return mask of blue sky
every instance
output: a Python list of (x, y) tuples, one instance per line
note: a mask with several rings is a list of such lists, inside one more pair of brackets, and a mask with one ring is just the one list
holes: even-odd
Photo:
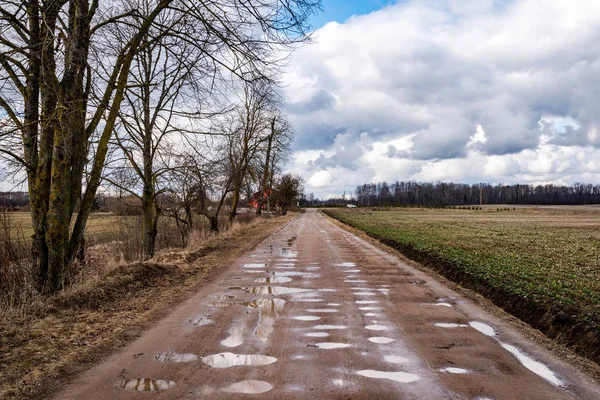
[(319, 28), (331, 21), (342, 23), (353, 15), (363, 15), (380, 9), (388, 5), (396, 3), (394, 0), (322, 0), (323, 11), (313, 18), (312, 24), (315, 29)]

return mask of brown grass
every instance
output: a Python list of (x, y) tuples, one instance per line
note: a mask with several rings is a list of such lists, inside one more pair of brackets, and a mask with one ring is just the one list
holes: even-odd
[[(0, 310), (0, 399), (46, 398), (58, 390), (70, 376), (85, 369), (104, 355), (125, 344), (140, 334), (143, 329), (166, 314), (173, 306), (188, 297), (207, 277), (233, 262), (239, 255), (255, 246), (292, 217), (283, 217), (274, 219), (258, 219), (246, 224), (235, 223), (229, 231), (217, 236), (208, 235), (203, 238), (197, 232), (188, 250), (163, 250), (152, 261), (128, 264), (120, 260), (97, 270), (56, 296), (33, 301), (25, 308)], [(99, 249), (98, 254), (107, 253), (106, 249)]]

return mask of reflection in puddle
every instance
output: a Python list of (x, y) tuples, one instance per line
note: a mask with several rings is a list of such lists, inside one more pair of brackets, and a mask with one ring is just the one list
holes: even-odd
[(354, 292), (353, 291), (354, 295), (361, 296), (373, 296), (376, 294), (372, 292)]
[(314, 329), (329, 330), (333, 330), (346, 329), (346, 326), (340, 325), (318, 325), (313, 327)]
[(277, 358), (261, 355), (239, 355), (228, 352), (224, 352), (200, 358), (206, 364), (214, 368), (227, 368), (235, 366), (257, 366), (268, 365), (276, 362)]
[(349, 273), (357, 273), (361, 271), (358, 269), (353, 269), (351, 270), (344, 270), (344, 272)]
[[(236, 297), (232, 295), (222, 294), (212, 296), (217, 300), (226, 301), (226, 300), (230, 300), (235, 298)], [(254, 270), (253, 272), (255, 272)]]
[(356, 304), (376, 304), (380, 301), (374, 300), (358, 300), (360, 301), (355, 301)]
[(313, 332), (305, 335), (305, 336), (310, 337), (328, 337), (329, 335), (329, 333), (323, 332)]
[(311, 298), (296, 298), (292, 300), (298, 302), (307, 302), (314, 303), (323, 301), (323, 299)]
[(337, 349), (350, 347), (350, 344), (345, 343), (325, 342), (321, 342), (323, 343), (318, 343), (315, 345), (317, 348), (324, 349)]
[(378, 315), (378, 314), (370, 312), (371, 313), (366, 313), (365, 316), (373, 317)]
[(304, 278), (319, 278), (320, 276), (319, 274), (296, 271), (285, 271), (281, 272), (274, 272), (270, 273), (270, 276), (282, 277), (295, 276), (300, 276)]
[(439, 302), (441, 303), (437, 303), (433, 304), (436, 306), (451, 307), (452, 307), (452, 304), (443, 302)]
[(245, 268), (263, 268), (267, 265), (264, 263), (249, 263), (247, 264), (243, 264), (242, 267)]
[(252, 287), (240, 288), (249, 293), (257, 294), (282, 295), (307, 292), (314, 291), (311, 289), (292, 288), (284, 287), (260, 286), (256, 287)]
[(365, 307), (359, 307), (359, 310), (368, 311), (377, 310), (381, 310), (381, 307), (376, 307), (369, 306)]
[(287, 283), (292, 281), (292, 279), (288, 277), (274, 277), (268, 276), (270, 277), (256, 279), (254, 282), (259, 283)]
[(365, 283), (368, 281), (364, 280), (354, 280), (350, 279), (352, 280), (346, 280), (343, 282), (350, 283)]
[(220, 342), (223, 346), (231, 348), (236, 347), (244, 343), (244, 336), (247, 330), (246, 326), (242, 321), (231, 328), (229, 331), (230, 336)]
[(305, 311), (309, 312), (318, 313), (330, 313), (339, 312), (339, 310), (335, 309), (308, 309)]
[(326, 306), (337, 307), (338, 307), (342, 304), (338, 303), (327, 303)]
[(191, 319), (188, 321), (191, 325), (200, 327), (201, 326), (209, 325), (214, 323), (214, 321), (204, 316), (200, 316), (194, 319)]
[(468, 373), (468, 370), (462, 368), (450, 367), (444, 367), (446, 368), (442, 368), (438, 371), (443, 372), (455, 374), (463, 374)]
[(490, 326), (484, 323), (475, 321), (473, 321), (469, 323), (470, 326), (486, 336), (490, 336), (492, 337), (496, 335), (495, 330)]
[(384, 360), (391, 363), (400, 364), (406, 363), (410, 361), (409, 359), (404, 357), (392, 355), (390, 355), (384, 357)]
[(321, 318), (322, 317), (314, 316), (297, 316), (293, 319), (304, 321), (311, 321), (320, 320)]
[(500, 342), (500, 345), (506, 350), (513, 354), (524, 367), (541, 377), (553, 384), (557, 386), (562, 386), (563, 384), (562, 380), (556, 376), (552, 370), (542, 363), (535, 360), (523, 353), (517, 348), (511, 345), (504, 343)]
[(198, 356), (193, 354), (185, 353), (182, 354), (173, 352), (165, 352), (155, 356), (155, 360), (159, 361), (168, 362), (183, 363), (190, 362), (198, 360)]
[(219, 302), (211, 302), (207, 304), (210, 307), (229, 307), (235, 305), (244, 305), (244, 303), (232, 302), (228, 302), (223, 301)]
[(367, 287), (352, 287), (351, 290), (362, 291), (374, 291), (375, 289)]
[(358, 371), (357, 374), (367, 377), (372, 378), (384, 379), (388, 379), (403, 383), (408, 383), (416, 381), (420, 379), (418, 375), (410, 373), (402, 372), (392, 372), (369, 370), (364, 370), (362, 371)]
[(379, 331), (386, 330), (387, 328), (386, 326), (374, 324), (375, 325), (369, 325), (365, 326), (366, 329), (375, 331)]
[(323, 289), (319, 289), (319, 291), (324, 292), (336, 292), (337, 290), (338, 289), (330, 288), (327, 288)]
[(268, 299), (257, 299), (251, 303), (247, 303), (249, 307), (260, 309), (259, 323), (255, 331), (255, 335), (260, 341), (265, 342), (267, 341), (269, 336), (274, 329), (274, 322), (279, 312), (285, 307), (285, 300), (277, 298), (272, 298)]
[(125, 390), (145, 392), (156, 392), (169, 389), (175, 386), (175, 382), (167, 380), (156, 380), (148, 378), (137, 378), (139, 379), (124, 380), (117, 383), (118, 387)]
[(319, 270), (320, 268), (321, 267), (314, 266), (310, 266), (305, 268), (308, 270)]
[(264, 381), (252, 380), (246, 380), (231, 385), (223, 390), (225, 391), (234, 393), (253, 394), (257, 394), (264, 393), (269, 391), (274, 387), (269, 383)]
[(436, 327), (445, 328), (454, 328), (463, 327), (467, 327), (469, 326), (464, 324), (450, 323), (436, 323), (434, 324)]
[(383, 344), (387, 344), (393, 342), (395, 339), (390, 338), (386, 337), (370, 337), (368, 340), (374, 343)]
[(334, 266), (349, 267), (355, 267), (356, 265), (355, 263), (351, 262), (344, 262), (342, 263), (334, 264)]

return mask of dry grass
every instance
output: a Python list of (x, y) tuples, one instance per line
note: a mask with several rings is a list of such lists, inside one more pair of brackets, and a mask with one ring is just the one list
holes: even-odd
[[(24, 309), (0, 309), (0, 399), (46, 398), (56, 391), (69, 376), (83, 370), (93, 362), (136, 337), (143, 329), (167, 313), (173, 306), (186, 298), (211, 274), (230, 264), (235, 258), (256, 245), (291, 218), (283, 217), (275, 219), (258, 219), (246, 224), (235, 223), (229, 231), (217, 236), (196, 233), (187, 250), (162, 250), (152, 261), (126, 264), (121, 255), (93, 272), (87, 271), (84, 278), (58, 295), (43, 299), (37, 298)], [(106, 254), (114, 244), (107, 242), (96, 246), (109, 246), (97, 249), (97, 254)]]
[(600, 361), (600, 207), (583, 206), (555, 207), (519, 207), (502, 210), (503, 206), (488, 206), (481, 210), (423, 209), (345, 210), (330, 210), (330, 215), (401, 251), (410, 258), (435, 268), (448, 278), (482, 293), (503, 308), (542, 331), (552, 338), (557, 338), (591, 360)]

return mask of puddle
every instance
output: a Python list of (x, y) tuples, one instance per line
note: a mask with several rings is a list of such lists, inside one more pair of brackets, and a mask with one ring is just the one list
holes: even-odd
[(246, 291), (248, 293), (258, 294), (265, 295), (282, 295), (299, 293), (315, 291), (311, 289), (292, 288), (286, 287), (259, 286), (255, 287), (246, 287), (241, 289)]
[(368, 316), (373, 317), (379, 315), (375, 313), (366, 313), (365, 316)]
[(275, 319), (280, 311), (285, 307), (285, 300), (277, 298), (271, 298), (269, 299), (257, 299), (251, 303), (249, 303), (249, 307), (260, 309), (260, 315), (258, 325), (255, 331), (255, 335), (261, 342), (266, 342), (274, 329), (274, 325)]
[(302, 272), (298, 271), (285, 271), (281, 272), (274, 272), (270, 273), (270, 276), (280, 277), (299, 276), (305, 278), (319, 278), (320, 276), (319, 274)]
[(386, 330), (387, 328), (386, 326), (374, 324), (375, 325), (369, 325), (365, 326), (366, 329), (375, 331), (379, 331)]
[(468, 370), (462, 368), (450, 367), (444, 367), (446, 368), (442, 368), (438, 371), (454, 374), (465, 374), (469, 372)]
[(305, 336), (310, 337), (328, 337), (329, 335), (329, 333), (323, 332), (313, 332), (305, 335)]
[(393, 342), (395, 339), (390, 338), (386, 337), (370, 337), (368, 340), (374, 343), (383, 344), (387, 344)]
[(390, 363), (398, 364), (402, 364), (406, 363), (410, 361), (408, 358), (399, 356), (391, 355), (389, 355), (384, 357), (384, 360)]
[(220, 302), (211, 302), (207, 304), (210, 307), (229, 307), (235, 305), (243, 305), (246, 303), (232, 302), (227, 302), (224, 301)]
[(321, 268), (317, 266), (310, 266), (305, 268), (308, 270), (318, 270)]
[(334, 349), (347, 348), (351, 346), (350, 344), (345, 343), (325, 342), (321, 342), (323, 343), (318, 343), (315, 345), (317, 348), (324, 349)]
[(321, 318), (322, 317), (314, 316), (297, 316), (293, 318), (301, 321), (311, 321), (320, 320)]
[(118, 382), (117, 386), (122, 389), (131, 391), (148, 392), (156, 392), (169, 389), (175, 386), (176, 383), (174, 381), (164, 380), (158, 380), (147, 378), (139, 378), (137, 379), (125, 380)]
[(367, 287), (352, 287), (351, 290), (364, 291), (375, 291), (375, 289)]
[(376, 304), (380, 302), (376, 300), (358, 300), (360, 301), (355, 301), (356, 304)]
[(272, 277), (268, 276), (270, 277), (256, 279), (254, 282), (259, 283), (287, 283), (292, 281), (292, 279), (288, 277), (280, 277), (274, 276), (276, 277)]
[(435, 303), (431, 305), (439, 306), (448, 307), (452, 307), (452, 304), (443, 302), (439, 302), (441, 303)]
[(235, 366), (259, 366), (268, 365), (276, 362), (277, 358), (261, 355), (239, 355), (228, 352), (224, 352), (200, 358), (206, 364), (214, 368), (227, 368)]
[(235, 393), (250, 394), (258, 394), (267, 392), (272, 390), (273, 386), (269, 383), (264, 381), (252, 380), (245, 380), (240, 382), (233, 384), (223, 390), (227, 392)]
[(383, 379), (387, 379), (403, 383), (408, 383), (416, 381), (420, 379), (418, 375), (410, 373), (402, 372), (391, 372), (371, 370), (363, 370), (356, 373), (360, 375), (371, 378)]
[(351, 270), (344, 270), (345, 273), (357, 273), (361, 271), (358, 269), (353, 269)]
[(327, 288), (323, 289), (319, 289), (319, 291), (324, 292), (336, 292), (337, 290), (338, 289), (330, 288)]
[(239, 323), (229, 330), (230, 336), (219, 343), (226, 347), (233, 348), (238, 346), (244, 343), (244, 336), (247, 330), (247, 326), (243, 323)]
[(339, 312), (339, 310), (335, 309), (308, 309), (305, 311), (315, 313), (330, 313)]
[(295, 265), (295, 263), (277, 263), (274, 265), (278, 266), (287, 267), (294, 267)]
[(412, 280), (408, 282), (411, 284), (420, 285), (422, 285), (426, 283), (426, 281), (422, 280)]
[(354, 295), (361, 296), (373, 296), (376, 294), (372, 292), (354, 292), (353, 291)]
[(165, 362), (185, 363), (194, 361), (198, 360), (199, 357), (193, 354), (185, 353), (182, 354), (173, 352), (165, 352), (155, 356), (155, 360)]
[(327, 330), (337, 330), (346, 329), (346, 326), (340, 325), (318, 325), (313, 327), (314, 329)]
[(355, 267), (356, 265), (355, 263), (351, 262), (341, 262), (343, 263), (334, 264), (334, 266), (349, 267)]
[(264, 263), (248, 263), (241, 266), (244, 268), (252, 268), (250, 269), (257, 268), (262, 268), (266, 267), (266, 264)]
[(344, 282), (349, 283), (365, 283), (368, 281), (364, 280), (344, 280)]
[(437, 327), (444, 328), (455, 328), (464, 327), (468, 327), (469, 325), (453, 323), (437, 323), (433, 324)]
[(341, 304), (339, 303), (327, 303), (326, 306), (337, 307), (341, 306)]
[(209, 325), (214, 323), (215, 321), (212, 320), (204, 316), (200, 316), (196, 318), (188, 320), (188, 321), (191, 325), (199, 327)]
[(504, 343), (500, 342), (500, 345), (506, 350), (515, 356), (522, 365), (526, 368), (544, 379), (557, 386), (563, 386), (562, 380), (555, 375), (553, 371), (544, 364), (540, 362), (536, 361), (522, 352), (517, 348), (511, 345)]
[(383, 309), (380, 307), (376, 307), (369, 306), (365, 307), (359, 307), (359, 310), (368, 311), (379, 310)]
[(478, 331), (484, 335), (493, 337), (496, 336), (495, 330), (490, 326), (484, 323), (475, 321), (473, 321), (469, 323), (470, 326)]
[(293, 299), (293, 301), (300, 302), (309, 302), (314, 303), (323, 301), (323, 299), (309, 298), (295, 298), (297, 299)]
[(222, 294), (212, 296), (217, 300), (226, 301), (226, 300), (230, 300), (235, 298), (236, 297), (232, 295)]

